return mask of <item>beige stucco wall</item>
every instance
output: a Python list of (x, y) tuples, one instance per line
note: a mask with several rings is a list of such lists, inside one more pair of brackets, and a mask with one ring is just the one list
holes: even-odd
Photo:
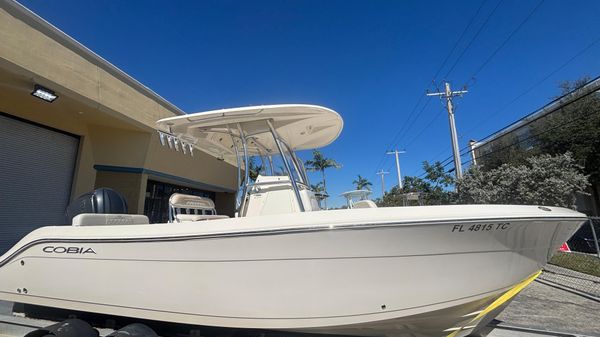
[(173, 112), (154, 100), (144, 95), (101, 68), (22, 21), (13, 16), (5, 8), (0, 8), (0, 57), (6, 61), (28, 70), (33, 73), (40, 84), (49, 85), (61, 95), (78, 95), (92, 103), (102, 105), (105, 113), (134, 124), (140, 124), (152, 128), (156, 120), (166, 117), (173, 116)]
[[(171, 182), (197, 188), (200, 184), (210, 190), (218, 191), (235, 189), (236, 171), (235, 167), (197, 150), (193, 157), (161, 147), (154, 128), (155, 122), (161, 118), (174, 116), (177, 112), (164, 103), (151, 97), (113, 75), (102, 66), (94, 63), (58, 42), (22, 20), (12, 15), (5, 3), (0, 3), (0, 111), (20, 118), (80, 136), (80, 149), (71, 193), (72, 198), (100, 186), (117, 187), (125, 194), (132, 211), (142, 212), (148, 174), (97, 172), (93, 165), (106, 165), (151, 170), (181, 178), (184, 182)], [(34, 84), (41, 84), (55, 91), (60, 96), (54, 103), (47, 103), (30, 95)], [(228, 209), (224, 203), (233, 202), (231, 194), (219, 193), (217, 204), (223, 209)], [(184, 183), (188, 179), (198, 184)]]
[(127, 202), (129, 214), (143, 214), (143, 208), (145, 196), (146, 182), (146, 176), (141, 174), (114, 172), (97, 172), (95, 186), (95, 188), (108, 187), (113, 189), (121, 193)]

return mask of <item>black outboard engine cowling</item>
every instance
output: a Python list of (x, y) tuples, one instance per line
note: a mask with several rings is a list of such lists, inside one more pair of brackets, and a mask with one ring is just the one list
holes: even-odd
[(72, 219), (79, 214), (86, 213), (117, 214), (127, 214), (127, 203), (123, 196), (118, 192), (109, 188), (99, 188), (90, 193), (86, 193), (78, 197), (72, 202), (69, 205), (66, 210), (66, 216), (69, 223), (72, 222)]

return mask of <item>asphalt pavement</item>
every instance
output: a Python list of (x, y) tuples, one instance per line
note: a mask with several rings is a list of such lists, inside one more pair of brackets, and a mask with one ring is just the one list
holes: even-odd
[(578, 335), (593, 336), (600, 336), (600, 302), (594, 301), (582, 296), (538, 282), (533, 282), (512, 300), (514, 301), (496, 318), (506, 325)]

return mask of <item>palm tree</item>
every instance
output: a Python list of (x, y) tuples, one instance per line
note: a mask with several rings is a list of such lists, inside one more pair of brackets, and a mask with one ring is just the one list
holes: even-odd
[(365, 178), (363, 177), (359, 174), (357, 180), (354, 180), (353, 183), (356, 187), (357, 190), (361, 190), (367, 188), (365, 189), (370, 190), (370, 186), (372, 186), (372, 183)]
[[(305, 165), (308, 171), (320, 171), (322, 175), (323, 192), (327, 193), (326, 190), (326, 185), (325, 170), (329, 168), (334, 168), (338, 169), (342, 166), (334, 160), (329, 158), (325, 158), (321, 152), (315, 149), (313, 152), (313, 158), (306, 161)], [(324, 199), (324, 203), (325, 209), (327, 208), (326, 199)]]
[(309, 188), (314, 192), (320, 208), (323, 208), (321, 204), (321, 203), (327, 196), (322, 182), (320, 182), (314, 185), (312, 183)]
[(319, 183), (313, 185), (313, 184), (310, 185), (310, 189), (317, 194), (323, 194), (325, 191), (323, 184), (323, 182), (319, 182)]

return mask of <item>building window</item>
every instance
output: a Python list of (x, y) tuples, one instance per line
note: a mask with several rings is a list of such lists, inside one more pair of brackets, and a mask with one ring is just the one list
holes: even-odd
[(144, 207), (144, 214), (149, 217), (150, 223), (166, 223), (168, 220), (168, 205), (170, 196), (174, 193), (180, 193), (206, 197), (215, 200), (215, 192), (212, 192), (188, 187), (165, 183), (152, 180), (148, 180)]

